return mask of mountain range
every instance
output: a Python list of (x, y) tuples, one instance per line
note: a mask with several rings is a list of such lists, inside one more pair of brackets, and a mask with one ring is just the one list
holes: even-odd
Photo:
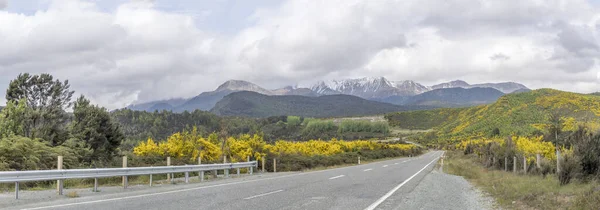
[(309, 88), (288, 86), (283, 88), (270, 90), (249, 82), (241, 80), (228, 80), (213, 91), (204, 92), (194, 97), (187, 99), (180, 98), (167, 100), (163, 100), (131, 105), (126, 108), (134, 110), (154, 111), (159, 110), (167, 110), (176, 112), (191, 111), (198, 109), (207, 111), (212, 109), (222, 99), (229, 94), (242, 91), (254, 92), (269, 96), (285, 96), (292, 95), (314, 97), (329, 95), (347, 95), (356, 96), (364, 99), (398, 105), (431, 105), (439, 107), (447, 107), (466, 106), (485, 103), (490, 103), (502, 95), (518, 91), (529, 91), (527, 87), (521, 84), (511, 82), (499, 83), (470, 84), (460, 80), (453, 81), (432, 86), (426, 86), (410, 80), (400, 81), (390, 81), (383, 77), (367, 77), (356, 79), (321, 81)]
[(210, 111), (215, 114), (223, 116), (269, 117), (270, 116), (291, 116), (289, 115), (308, 117), (332, 117), (373, 115), (401, 111), (429, 109), (432, 107), (424, 106), (402, 106), (373, 101), (350, 95), (326, 95), (315, 97), (292, 95), (266, 95), (255, 92), (247, 91), (242, 91), (229, 94), (217, 103)]

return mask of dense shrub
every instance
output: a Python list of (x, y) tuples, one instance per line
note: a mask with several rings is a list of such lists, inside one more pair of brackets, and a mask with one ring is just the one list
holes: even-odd
[(339, 127), (339, 131), (340, 133), (349, 132), (364, 132), (381, 133), (385, 134), (389, 133), (389, 125), (385, 122), (371, 122), (367, 120), (343, 120), (340, 125)]
[(56, 168), (56, 162), (57, 156), (62, 155), (64, 156), (64, 163), (66, 168), (75, 167), (78, 163), (77, 158), (71, 149), (62, 146), (56, 147), (52, 147), (47, 143), (40, 140), (36, 140), (18, 136), (13, 136), (0, 139), (0, 171), (11, 170), (36, 170)]
[(576, 133), (577, 138), (573, 138), (574, 142), (574, 153), (577, 157), (579, 161), (580, 166), (582, 175), (586, 177), (593, 176), (598, 176), (600, 173), (600, 134), (594, 135), (580, 128)]
[(571, 182), (571, 180), (577, 177), (580, 170), (581, 170), (577, 160), (572, 154), (567, 153), (559, 160), (560, 164), (560, 170), (558, 174), (558, 178), (561, 185), (565, 185)]

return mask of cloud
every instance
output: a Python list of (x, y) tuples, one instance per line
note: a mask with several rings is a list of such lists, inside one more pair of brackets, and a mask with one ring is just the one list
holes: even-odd
[(2, 9), (6, 8), (8, 4), (8, 0), (0, 0), (0, 9)]
[(510, 59), (510, 57), (501, 53), (498, 53), (493, 55), (489, 58), (492, 60), (505, 61)]
[[(549, 87), (582, 92), (598, 91), (596, 59), (599, 55), (600, 33), (600, 14), (597, 7), (584, 0), (554, 0), (541, 2), (532, 0), (482, 1), (453, 0), (441, 2), (432, 0), (380, 1), (345, 0), (310, 2), (299, 0), (289, 0), (272, 7), (258, 8), (234, 30), (225, 25), (218, 29), (199, 23), (193, 12), (181, 13), (177, 8), (161, 9), (152, 1), (132, 1), (118, 5), (111, 9), (100, 9), (94, 2), (74, 1), (53, 1), (48, 8), (28, 15), (0, 10), (0, 64), (0, 87), (6, 87), (9, 81), (21, 72), (39, 73), (48, 72), (61, 79), (69, 79), (74, 90), (109, 108), (120, 108), (130, 103), (177, 97), (190, 97), (215, 88), (227, 79), (245, 79), (269, 88), (293, 84), (310, 84), (318, 80), (371, 76), (385, 76), (392, 80), (410, 79), (429, 84), (462, 78), (470, 83), (509, 81), (521, 82), (533, 88)], [(224, 13), (214, 13), (204, 8), (195, 9), (211, 15), (211, 20), (218, 20), (215, 16)], [(183, 8), (189, 11), (195, 8)]]

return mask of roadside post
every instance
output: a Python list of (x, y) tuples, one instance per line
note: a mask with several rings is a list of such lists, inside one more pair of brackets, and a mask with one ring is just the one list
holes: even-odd
[[(122, 179), (122, 184), (124, 189), (126, 189), (128, 184), (128, 178), (127, 176), (123, 176)], [(123, 159), (122, 162), (123, 165), (122, 166), (123, 168), (127, 168), (127, 156), (123, 156), (122, 159)]]
[[(58, 195), (63, 195), (63, 180), (58, 180), (57, 183), (57, 187)], [(58, 170), (62, 170), (63, 168), (63, 156), (58, 156), (58, 160), (57, 167)]]
[[(199, 174), (199, 178), (201, 182), (204, 181), (204, 171), (200, 171), (198, 172)], [(200, 155), (198, 158), (198, 165), (201, 165), (202, 164), (202, 160)]]

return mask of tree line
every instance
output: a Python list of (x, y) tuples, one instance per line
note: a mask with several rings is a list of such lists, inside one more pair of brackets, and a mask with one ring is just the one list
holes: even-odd
[[(10, 81), (6, 94), (7, 106), (0, 111), (0, 170), (12, 170), (45, 169), (53, 167), (57, 155), (64, 155), (67, 167), (78, 167), (75, 165), (88, 165), (103, 164), (110, 161), (118, 152), (118, 148), (125, 137), (119, 125), (111, 117), (107, 109), (93, 104), (81, 94), (74, 102), (72, 99), (75, 92), (70, 90), (69, 80), (61, 81), (48, 74), (33, 75), (25, 73), (20, 75), (15, 79)], [(72, 113), (68, 112), (72, 108)]]

